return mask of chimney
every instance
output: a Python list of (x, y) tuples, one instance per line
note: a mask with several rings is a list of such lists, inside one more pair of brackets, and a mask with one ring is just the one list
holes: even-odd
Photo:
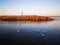
[(21, 12), (21, 17), (23, 14), (23, 12)]

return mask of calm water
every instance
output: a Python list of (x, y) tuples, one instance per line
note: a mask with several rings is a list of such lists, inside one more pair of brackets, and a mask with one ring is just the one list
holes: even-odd
[(24, 22), (16, 21), (18, 22), (14, 21), (16, 22), (10, 22), (4, 21), (0, 22), (0, 43), (4, 44), (13, 45), (24, 45), (22, 44), (29, 45), (29, 44), (36, 45), (41, 45), (39, 44), (44, 45), (60, 45), (60, 17), (58, 21), (58, 19), (53, 21), (45, 22), (32, 22), (26, 21), (28, 22)]

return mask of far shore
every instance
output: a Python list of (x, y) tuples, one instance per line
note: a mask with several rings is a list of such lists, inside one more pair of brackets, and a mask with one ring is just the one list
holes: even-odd
[(50, 16), (42, 16), (30, 15), (23, 15), (19, 16), (0, 16), (0, 21), (50, 21), (55, 19), (48, 17)]

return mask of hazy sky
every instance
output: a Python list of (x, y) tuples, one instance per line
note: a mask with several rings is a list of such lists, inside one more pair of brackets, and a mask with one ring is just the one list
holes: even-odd
[(60, 0), (0, 0), (0, 15), (6, 15), (4, 14), (10, 15), (15, 14), (16, 15), (20, 15), (23, 10), (23, 14), (26, 15), (24, 14), (34, 15), (32, 14), (37, 15), (49, 15), (47, 16), (52, 15), (56, 15), (54, 16), (59, 15), (60, 17)]

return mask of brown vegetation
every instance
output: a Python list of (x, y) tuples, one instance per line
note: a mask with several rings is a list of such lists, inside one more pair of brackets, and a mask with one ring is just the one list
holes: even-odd
[(53, 19), (46, 16), (38, 16), (34, 15), (30, 16), (24, 15), (26, 16), (22, 15), (24, 16), (0, 16), (0, 20), (3, 21), (49, 21), (53, 20)]

